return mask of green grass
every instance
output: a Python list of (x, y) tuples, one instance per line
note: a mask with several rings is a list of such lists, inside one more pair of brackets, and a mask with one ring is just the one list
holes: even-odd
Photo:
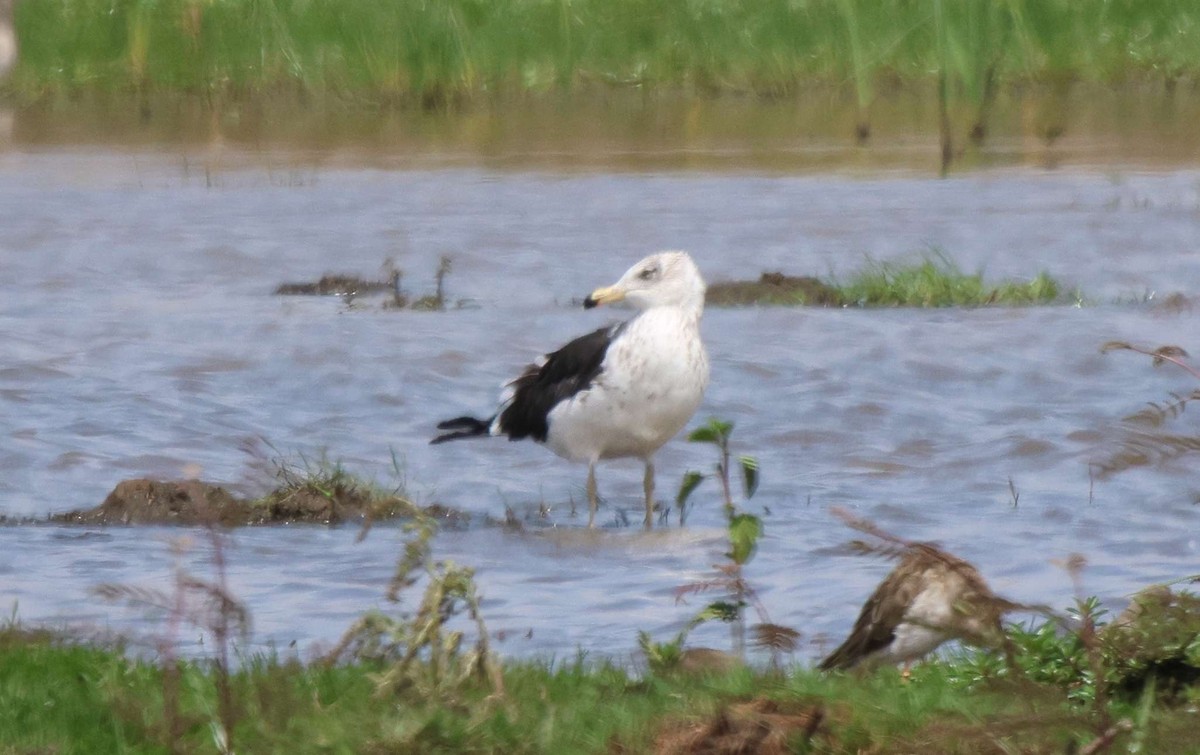
[(1016, 306), (1053, 303), (1060, 298), (1060, 284), (1043, 271), (1028, 281), (1007, 281), (994, 285), (985, 284), (981, 273), (965, 273), (941, 255), (932, 255), (915, 264), (872, 262), (845, 282), (835, 285), (846, 304), (867, 307), (933, 307), (964, 306), (973, 307), (993, 305)]
[[(862, 681), (844, 677), (825, 679), (805, 671), (784, 677), (744, 671), (724, 676), (637, 679), (622, 669), (602, 664), (509, 664), (504, 668), (505, 699), (488, 702), (484, 688), (468, 688), (453, 702), (443, 703), (411, 695), (376, 696), (369, 666), (322, 667), (258, 660), (231, 679), (240, 714), (231, 738), (239, 752), (261, 752), (300, 747), (298, 751), (363, 752), (606, 752), (614, 742), (642, 753), (670, 720), (708, 719), (721, 703), (763, 696), (780, 701), (806, 702), (819, 697), (832, 710), (842, 752), (914, 734), (930, 718), (995, 714), (995, 701), (983, 695), (965, 699), (944, 680), (904, 687), (893, 672)], [(117, 651), (29, 642), (0, 649), (0, 743), (14, 752), (49, 751), (68, 753), (161, 751), (172, 738), (163, 717), (163, 674), (155, 665), (129, 660)], [(182, 751), (215, 752), (216, 698), (213, 677), (203, 664), (185, 663), (180, 667), (181, 715), (175, 736)]]
[[(225, 740), (238, 752), (421, 752), (590, 753), (654, 751), (655, 746), (719, 733), (727, 737), (777, 736), (798, 750), (837, 753), (910, 751), (971, 753), (996, 751), (1061, 752), (1081, 748), (1115, 726), (1114, 752), (1124, 752), (1135, 741), (1148, 753), (1188, 753), (1200, 724), (1194, 709), (1200, 695), (1190, 674), (1200, 669), (1194, 637), (1200, 617), (1196, 600), (1182, 593), (1172, 601), (1152, 596), (1143, 615), (1126, 629), (1087, 635), (1045, 625), (1012, 631), (1023, 675), (1014, 677), (995, 653), (961, 650), (917, 666), (907, 683), (891, 667), (872, 674), (818, 674), (808, 668), (746, 669), (708, 675), (660, 673), (641, 675), (604, 661), (510, 662), (503, 665), (501, 694), (484, 678), (472, 677), (435, 695), (416, 687), (394, 688), (380, 684), (386, 662), (302, 663), (259, 656), (246, 661), (229, 678), (234, 725), (227, 739), (222, 736), (218, 678), (213, 665), (203, 660), (172, 662), (173, 676), (156, 663), (131, 658), (118, 648), (74, 644), (55, 634), (11, 625), (0, 630), (0, 753), (219, 752)], [(1083, 603), (1078, 610), (1099, 619), (1093, 603)], [(1144, 674), (1154, 659), (1157, 683)], [(1176, 659), (1172, 678), (1163, 661)], [(1100, 685), (1091, 670), (1102, 668)]]
[[(709, 286), (707, 302), (710, 306), (774, 305), (779, 306), (901, 307), (933, 308), (944, 307), (1020, 306), (1052, 304), (1064, 301), (1062, 286), (1046, 272), (1040, 272), (1029, 280), (1005, 281), (990, 285), (984, 281), (982, 273), (965, 273), (936, 248), (916, 262), (882, 262), (869, 260), (863, 269), (849, 276), (845, 280), (789, 277), (776, 273), (766, 273), (757, 281), (719, 282)], [(1082, 294), (1072, 292), (1071, 302), (1079, 302)]]
[(499, 93), (561, 91), (594, 84), (683, 89), (699, 93), (748, 92), (777, 96), (817, 82), (853, 91), (863, 112), (878, 93), (896, 85), (927, 86), (944, 70), (957, 96), (977, 110), (984, 108), (991, 82), (1010, 83), (1195, 78), (1200, 69), (1200, 6), (1189, 0), (960, 0), (695, 0), (667, 3), (648, 0), (438, 0), (417, 3), (371, 0), (71, 0), (22, 0), (15, 19), (23, 57), (8, 86), (25, 99), (81, 92), (191, 92), (208, 98), (270, 93), (379, 104), (406, 102), (435, 105)]
[[(17, 639), (17, 629), (9, 629), (0, 643), (0, 752), (47, 752), (78, 753), (161, 752), (177, 737), (180, 751), (213, 752), (217, 704), (213, 671), (203, 662), (180, 663), (179, 689), (181, 716), (174, 727), (164, 719), (164, 674), (156, 664), (129, 659), (120, 650), (76, 645), (44, 638)], [(372, 696), (373, 685), (362, 669), (309, 667), (259, 660), (233, 676), (232, 685), (239, 701), (240, 722), (234, 736), (252, 752), (298, 743), (336, 742), (335, 751), (350, 752), (373, 735), (377, 736), (390, 706)]]

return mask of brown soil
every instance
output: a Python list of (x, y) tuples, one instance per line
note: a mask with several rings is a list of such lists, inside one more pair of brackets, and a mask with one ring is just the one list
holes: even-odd
[(779, 272), (762, 273), (758, 281), (738, 281), (714, 283), (707, 288), (706, 304), (713, 306), (741, 306), (764, 305), (805, 306), (840, 306), (844, 304), (841, 296), (835, 288), (814, 277), (806, 276), (789, 276)]
[(814, 736), (829, 737), (822, 725), (826, 716), (824, 707), (818, 703), (795, 701), (788, 702), (757, 698), (749, 701), (725, 704), (707, 720), (669, 723), (656, 738), (653, 751), (658, 755), (772, 755), (792, 752), (797, 744), (810, 742)]
[[(81, 524), (160, 524), (237, 526), (294, 523), (317, 523), (328, 524), (369, 519), (386, 519), (417, 514), (421, 509), (401, 497), (381, 497), (353, 488), (337, 488), (327, 493), (307, 486), (277, 489), (264, 498), (252, 500), (236, 497), (220, 486), (195, 480), (165, 481), (131, 479), (120, 482), (100, 505), (94, 508), (53, 515), (50, 520), (58, 523)], [(430, 512), (440, 518), (444, 517), (442, 509)]]

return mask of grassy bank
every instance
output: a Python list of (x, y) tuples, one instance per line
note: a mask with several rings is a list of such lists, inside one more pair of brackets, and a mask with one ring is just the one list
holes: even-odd
[(67, 644), (50, 635), (11, 628), (0, 634), (0, 751), (25, 753), (166, 752), (222, 752), (228, 743), (238, 752), (477, 752), (544, 753), (738, 752), (738, 744), (756, 752), (1065, 752), (1090, 745), (1112, 730), (1111, 751), (1127, 751), (1134, 742), (1146, 753), (1190, 753), (1200, 722), (1187, 704), (1142, 694), (1097, 706), (1072, 694), (1086, 688), (1086, 664), (1063, 655), (1055, 667), (1060, 677), (1016, 680), (995, 674), (989, 657), (972, 654), (921, 665), (907, 683), (893, 669), (866, 676), (821, 675), (800, 667), (775, 672), (746, 670), (709, 674), (636, 674), (604, 663), (508, 663), (503, 668), (503, 695), (476, 677), (440, 696), (412, 688), (381, 692), (378, 681), (385, 667), (371, 662), (331, 665), (254, 659), (222, 682), (213, 666), (198, 661), (160, 665), (132, 659), (117, 650)]
[(864, 111), (876, 96), (896, 86), (937, 86), (942, 74), (952, 95), (983, 109), (998, 86), (1044, 81), (1056, 86), (1074, 80), (1108, 83), (1142, 78), (1171, 83), (1200, 75), (1200, 6), (1185, 0), (1011, 0), (1002, 3), (989, 0), (780, 0), (659, 3), (648, 0), (499, 1), (458, 0), (406, 3), (371, 0), (168, 0), (148, 4), (134, 0), (20, 0), (15, 14), (22, 60), (8, 86), (26, 99), (81, 91), (182, 91), (216, 97), (271, 93), (377, 104), (412, 102), (432, 105), (501, 93), (571, 89), (593, 84), (684, 89), (701, 93), (735, 92), (779, 96), (819, 83), (852, 92)]

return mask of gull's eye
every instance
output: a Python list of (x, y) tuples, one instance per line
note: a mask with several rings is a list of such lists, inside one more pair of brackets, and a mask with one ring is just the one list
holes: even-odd
[(655, 265), (644, 269), (639, 273), (638, 277), (642, 280), (649, 280), (658, 275), (658, 269)]

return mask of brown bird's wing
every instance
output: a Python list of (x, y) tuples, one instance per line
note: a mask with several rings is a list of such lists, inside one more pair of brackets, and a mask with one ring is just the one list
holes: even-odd
[(821, 670), (849, 669), (871, 654), (888, 646), (895, 637), (895, 631), (902, 621), (908, 608), (924, 586), (925, 559), (914, 559), (910, 554), (881, 583), (864, 605), (848, 638), (818, 665)]

